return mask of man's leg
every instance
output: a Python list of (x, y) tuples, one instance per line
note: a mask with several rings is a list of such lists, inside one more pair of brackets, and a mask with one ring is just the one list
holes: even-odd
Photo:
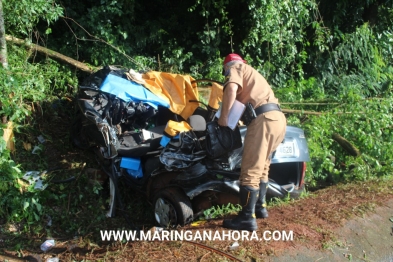
[[(255, 218), (255, 207), (249, 207), (248, 203), (255, 203), (259, 194), (260, 181), (268, 182), (268, 172), (270, 164), (269, 156), (279, 145), (285, 136), (286, 122), (285, 116), (280, 111), (272, 111), (258, 116), (248, 127), (246, 137), (244, 143), (244, 149), (242, 157), (242, 162), (240, 179), (240, 201), (243, 208), (242, 210), (236, 218), (232, 220), (224, 220), (223, 226), (228, 228), (240, 230), (255, 230), (257, 226)], [(247, 202), (245, 202), (246, 198), (242, 196), (243, 192), (249, 192)], [(261, 193), (266, 194), (265, 190)], [(241, 226), (246, 223), (246, 226)]]
[(244, 230), (253, 231), (257, 230), (257, 226), (255, 216), (255, 206), (259, 192), (259, 190), (248, 186), (240, 186), (240, 193), (239, 191), (240, 202), (242, 209), (238, 214), (236, 218), (232, 219), (227, 219), (223, 221), (223, 227), (232, 229), (237, 230)]
[(268, 175), (270, 167), (271, 158), (269, 157), (267, 161), (265, 162), (265, 166), (263, 172), (260, 182), (259, 187), (259, 195), (256, 204), (255, 208), (255, 212), (256, 218), (267, 218), (268, 216), (267, 206), (266, 199), (266, 195), (268, 187)]
[(259, 187), (259, 194), (255, 209), (255, 213), (257, 218), (267, 218), (268, 216), (266, 199), (266, 195), (268, 187), (268, 181), (269, 181), (268, 177), (269, 173), (272, 154), (277, 148), (278, 146), (283, 140), (285, 136), (286, 126), (286, 121), (285, 116), (281, 113), (276, 112), (268, 116), (273, 119), (277, 119), (277, 121), (271, 121), (266, 124), (271, 126), (268, 127), (271, 130), (275, 130), (275, 136), (271, 138), (273, 142), (271, 148), (269, 149), (270, 153), (267, 159), (266, 159), (260, 182)]
[(260, 181), (268, 183), (268, 173), (270, 165), (270, 154), (275, 151), (280, 143), (282, 142), (285, 136), (286, 126), (286, 120), (284, 114), (279, 111), (271, 111), (260, 115), (248, 126), (244, 144), (244, 148), (242, 158), (240, 181), (240, 184), (250, 186), (254, 188), (259, 188)]
[(248, 127), (244, 143), (244, 148), (242, 158), (241, 174), (239, 179), (240, 181), (240, 190), (239, 195), (242, 208), (237, 217), (231, 220), (224, 220), (223, 227), (238, 230), (246, 230), (253, 231), (257, 229), (257, 226), (255, 216), (255, 206), (259, 192), (259, 183), (264, 165), (265, 154), (268, 149), (265, 142), (265, 136), (263, 136), (263, 115), (259, 115)]

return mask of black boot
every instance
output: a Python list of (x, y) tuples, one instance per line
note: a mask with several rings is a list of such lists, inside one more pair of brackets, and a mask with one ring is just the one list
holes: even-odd
[(255, 207), (255, 214), (257, 218), (266, 218), (268, 217), (268, 213), (266, 207), (267, 206), (266, 201), (266, 195), (268, 184), (269, 183), (266, 183), (260, 182), (259, 196)]
[(223, 227), (236, 230), (244, 230), (253, 231), (257, 230), (257, 225), (255, 217), (255, 206), (257, 199), (259, 191), (258, 189), (254, 189), (250, 187), (246, 186), (240, 186), (240, 203), (243, 209), (238, 213), (237, 217), (231, 220), (228, 219), (223, 221)]

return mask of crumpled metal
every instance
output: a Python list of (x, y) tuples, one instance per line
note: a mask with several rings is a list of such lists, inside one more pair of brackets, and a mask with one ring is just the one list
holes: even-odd
[(195, 132), (190, 131), (180, 133), (180, 138), (178, 147), (175, 143), (171, 142), (164, 148), (159, 157), (161, 162), (165, 165), (166, 169), (170, 171), (174, 170), (187, 168), (195, 164), (199, 161), (206, 157), (206, 152), (202, 148), (197, 137), (196, 138)]

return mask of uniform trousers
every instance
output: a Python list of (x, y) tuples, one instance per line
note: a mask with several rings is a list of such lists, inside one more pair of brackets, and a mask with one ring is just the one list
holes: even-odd
[(241, 172), (239, 180), (242, 186), (248, 186), (254, 188), (259, 188), (259, 182), (268, 182), (268, 176), (271, 160), (271, 154), (276, 150), (278, 146), (284, 139), (286, 130), (286, 119), (284, 114), (280, 111), (270, 111), (259, 115), (248, 125), (244, 145), (244, 150), (242, 155)]

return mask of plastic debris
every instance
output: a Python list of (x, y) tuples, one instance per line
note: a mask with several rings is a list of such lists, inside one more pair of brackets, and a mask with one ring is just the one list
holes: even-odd
[(45, 138), (41, 135), (37, 137), (38, 141), (42, 144), (46, 142)]
[(238, 242), (234, 242), (230, 247), (229, 249), (232, 250), (237, 250), (235, 249), (239, 248), (239, 243)]
[(197, 221), (195, 222), (194, 222), (190, 225), (193, 226), (200, 226), (206, 223), (206, 221)]
[(52, 239), (48, 240), (46, 240), (42, 245), (41, 243), (41, 247), (40, 247), (42, 251), (46, 252), (48, 251), (55, 246), (55, 241)]
[(153, 227), (148, 231), (151, 231), (153, 233), (157, 231), (157, 232), (161, 232), (165, 229), (161, 227)]
[(48, 222), (47, 221), (47, 226), (50, 227), (52, 226), (52, 218), (49, 216), (47, 216)]
[(37, 146), (35, 146), (32, 152), (32, 154), (38, 154), (38, 151), (42, 151), (41, 147)]
[(55, 257), (51, 257), (53, 258), (49, 258), (45, 261), (48, 262), (59, 262), (59, 258)]
[(41, 176), (44, 174), (45, 174), (45, 172), (35, 171), (29, 171), (25, 173), (25, 174), (22, 178), (27, 181), (28, 181), (30, 185), (34, 184), (34, 189), (43, 190), (47, 187), (47, 184), (44, 184), (44, 182)]
[(143, 79), (142, 74), (137, 72), (132, 69), (130, 69), (129, 72), (127, 72), (125, 73), (128, 79), (137, 83), (143, 85), (145, 84), (145, 80)]

